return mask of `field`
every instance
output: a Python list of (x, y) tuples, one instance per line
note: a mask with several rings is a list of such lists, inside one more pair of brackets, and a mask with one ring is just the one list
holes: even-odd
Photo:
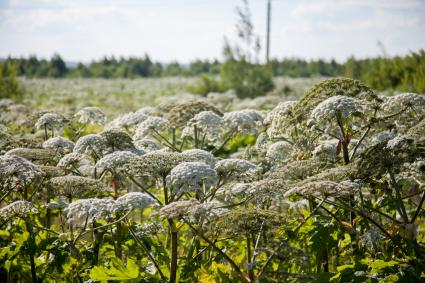
[(322, 282), (423, 282), (425, 275), (425, 211), (425, 95), (412, 93), (381, 94), (359, 81), (346, 78), (275, 79), (275, 91), (252, 99), (239, 97), (232, 91), (201, 96), (187, 93), (187, 86), (195, 83), (196, 78), (171, 78), (157, 79), (19, 79), (26, 93), (21, 101), (0, 99), (0, 282)]

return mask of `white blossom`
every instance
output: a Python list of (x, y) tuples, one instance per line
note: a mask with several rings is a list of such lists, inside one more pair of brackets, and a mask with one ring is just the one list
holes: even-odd
[(0, 157), (0, 177), (4, 178), (11, 177), (15, 180), (20, 181), (31, 181), (35, 179), (39, 178), (44, 174), (36, 165), (29, 161), (21, 157), (14, 155), (5, 155)]
[(245, 182), (246, 181), (251, 181), (255, 180), (259, 178), (262, 169), (258, 167), (253, 163), (243, 159), (231, 158), (221, 160), (216, 163), (215, 169), (218, 175), (224, 176), (228, 180)]
[(338, 114), (343, 120), (344, 119), (354, 113), (358, 113), (364, 111), (361, 101), (351, 97), (336, 95), (338, 96), (333, 96), (323, 101), (316, 106), (311, 113), (310, 118), (319, 123), (335, 120)]
[(85, 124), (104, 125), (106, 121), (106, 116), (105, 114), (100, 108), (96, 107), (86, 107), (78, 111), (75, 115), (75, 116), (80, 118), (77, 120), (81, 123)]
[(149, 116), (146, 120), (139, 124), (136, 130), (135, 136), (133, 137), (135, 140), (144, 138), (152, 135), (155, 133), (161, 133), (169, 128), (169, 124), (167, 119), (160, 117), (153, 116)]
[(64, 123), (64, 117), (61, 115), (54, 113), (46, 113), (39, 118), (35, 124), (35, 127), (39, 129), (45, 129), (43, 128), (52, 129), (59, 129), (63, 127)]
[(195, 126), (197, 130), (198, 139), (200, 140), (205, 138), (208, 141), (214, 143), (219, 142), (222, 137), (224, 133), (224, 119), (212, 111), (202, 111), (194, 116), (186, 125), (182, 132), (182, 137), (189, 137), (193, 138), (195, 135)]
[(178, 165), (172, 169), (170, 173), (167, 177), (167, 183), (173, 186), (173, 195), (179, 195), (184, 192), (194, 191), (198, 192), (204, 189), (208, 191), (210, 187), (214, 185), (217, 181), (217, 175), (214, 169), (204, 163), (198, 162), (183, 162)]
[(57, 165), (58, 167), (69, 168), (73, 167), (74, 166), (86, 164), (90, 161), (88, 161), (88, 156), (76, 152), (72, 152), (63, 156), (59, 161)]
[(55, 150), (63, 154), (72, 152), (74, 147), (74, 143), (62, 137), (58, 137), (53, 137), (43, 142), (43, 148), (50, 148)]
[(106, 155), (99, 160), (97, 161), (96, 166), (97, 170), (104, 171), (102, 170), (107, 170), (114, 171), (128, 162), (133, 158), (139, 156), (129, 151), (116, 151)]
[(336, 152), (337, 154), (337, 148), (338, 140), (325, 140), (318, 143), (320, 144), (316, 146), (312, 152), (313, 156), (313, 157), (325, 160), (333, 160), (337, 157)]
[(259, 129), (262, 125), (263, 121), (263, 117), (260, 111), (251, 109), (246, 109), (242, 110), (230, 112), (225, 113), (223, 118), (225, 122), (228, 127), (237, 131), (248, 134), (255, 134), (259, 132)]
[(142, 138), (144, 139), (138, 139), (134, 141), (134, 144), (137, 149), (142, 150), (146, 152), (151, 152), (157, 150), (159, 150), (161, 147), (160, 143), (156, 140), (147, 138)]
[(217, 160), (216, 159), (214, 156), (214, 155), (207, 151), (199, 149), (188, 149), (190, 150), (186, 150), (181, 153), (182, 155), (186, 155), (192, 157), (193, 157), (198, 161), (203, 162), (211, 166), (213, 168)]
[(131, 192), (119, 197), (116, 201), (116, 203), (123, 206), (125, 208), (138, 209), (142, 209), (149, 205), (154, 204), (155, 200), (147, 194), (139, 192)]
[(269, 146), (267, 150), (266, 157), (270, 160), (274, 162), (285, 162), (289, 160), (291, 156), (290, 155), (293, 149), (292, 145), (285, 141), (280, 141), (274, 143)]
[(382, 104), (382, 109), (386, 112), (390, 114), (396, 113), (406, 108), (413, 108), (414, 111), (422, 114), (425, 113), (425, 96), (419, 94), (413, 93), (402, 93), (397, 95), (389, 97), (386, 102)]
[(114, 216), (110, 214), (116, 210), (116, 203), (113, 199), (105, 198), (101, 199), (95, 198), (90, 198), (88, 199), (81, 199), (73, 202), (68, 205), (63, 211), (65, 214), (67, 219), (67, 223), (74, 226), (84, 227), (86, 223), (88, 225), (96, 221), (103, 220), (110, 220)]
[(74, 152), (82, 154), (92, 155), (93, 154), (101, 155), (104, 149), (105, 151), (106, 147), (106, 142), (105, 138), (98, 134), (89, 134), (79, 138), (75, 145), (74, 150)]
[(147, 119), (149, 117), (146, 112), (142, 111), (139, 111), (135, 112), (130, 112), (119, 116), (113, 120), (107, 125), (106, 129), (123, 128), (129, 128), (137, 125), (141, 123)]
[(25, 201), (16, 201), (4, 207), (0, 208), (0, 223), (3, 222), (9, 221), (13, 219), (18, 217), (23, 218), (29, 217), (30, 215), (38, 212), (38, 211), (31, 202)]

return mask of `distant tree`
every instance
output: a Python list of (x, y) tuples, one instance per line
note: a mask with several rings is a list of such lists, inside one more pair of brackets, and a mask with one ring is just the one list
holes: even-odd
[(236, 12), (238, 16), (238, 21), (236, 25), (238, 39), (240, 43), (231, 44), (229, 40), (225, 38), (223, 50), (225, 61), (222, 66), (220, 74), (222, 82), (226, 88), (230, 88), (235, 89), (236, 93), (241, 97), (253, 97), (263, 95), (274, 88), (272, 77), (272, 69), (267, 66), (260, 65), (258, 61), (258, 56), (261, 49), (259, 38), (255, 33), (247, 0), (242, 0), (242, 7), (237, 7)]
[(17, 66), (9, 63), (1, 63), (0, 61), (0, 99), (3, 98), (21, 98), (23, 94), (23, 92), (16, 77), (17, 73)]
[(57, 78), (64, 77), (68, 71), (65, 63), (59, 54), (54, 54), (51, 59), (50, 61), (49, 76), (52, 77)]

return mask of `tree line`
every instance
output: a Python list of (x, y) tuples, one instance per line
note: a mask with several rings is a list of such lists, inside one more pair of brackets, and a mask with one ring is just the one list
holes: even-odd
[[(425, 93), (425, 50), (421, 50), (402, 56), (369, 58), (365, 59), (348, 58), (345, 62), (339, 63), (334, 60), (308, 60), (293, 58), (275, 59), (271, 60), (268, 67), (273, 76), (302, 77), (306, 78), (317, 76), (330, 77), (343, 76), (360, 80), (378, 90), (390, 90), (411, 91)], [(210, 61), (206, 60), (196, 60), (186, 65), (175, 62), (168, 64), (153, 61), (148, 55), (141, 57), (132, 57), (124, 58), (106, 57), (88, 64), (79, 63), (72, 67), (67, 65), (60, 55), (56, 54), (49, 59), (40, 59), (35, 56), (31, 56), (27, 58), (14, 58), (10, 57), (2, 61), (3, 74), (9, 69), (13, 69), (17, 76), (32, 78), (60, 78), (69, 77), (92, 78), (137, 78), (173, 76), (197, 76), (201, 75), (216, 76), (226, 68), (226, 62), (222, 63), (217, 60)]]

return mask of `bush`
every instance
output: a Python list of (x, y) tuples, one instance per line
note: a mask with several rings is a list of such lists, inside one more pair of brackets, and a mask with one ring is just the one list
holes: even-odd
[(187, 90), (192, 93), (199, 94), (205, 96), (209, 93), (212, 92), (223, 92), (229, 89), (225, 87), (221, 81), (217, 79), (210, 75), (203, 73), (200, 77), (198, 81), (194, 84), (187, 87)]
[(221, 78), (226, 89), (234, 89), (239, 97), (244, 98), (251, 98), (263, 95), (270, 91), (274, 88), (273, 78), (271, 70), (266, 66), (247, 62), (247, 61), (243, 59), (241, 60), (228, 60), (222, 65), (221, 72)]
[(16, 75), (17, 71), (15, 67), (7, 64), (0, 63), (0, 99), (3, 98), (19, 98), (21, 97), (23, 93), (18, 81), (16, 78)]

